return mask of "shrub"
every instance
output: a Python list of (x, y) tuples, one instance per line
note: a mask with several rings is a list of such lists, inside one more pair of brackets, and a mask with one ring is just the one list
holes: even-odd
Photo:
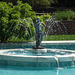
[(38, 16), (36, 16), (41, 18), (39, 19), (43, 22), (45, 22), (47, 20), (52, 18), (52, 16), (48, 14), (43, 14), (45, 15)]
[(75, 12), (70, 10), (69, 11), (67, 10), (65, 11), (59, 11), (55, 12), (55, 15), (54, 15), (57, 20), (62, 20), (60, 21), (65, 20), (75, 20)]
[[(15, 26), (17, 25), (21, 27), (27, 25), (25, 22), (24, 20), (24, 22), (22, 21), (23, 26), (22, 24), (22, 26), (18, 25), (18, 24), (21, 18), (22, 19), (28, 19), (26, 18), (31, 17), (34, 21), (36, 16), (35, 13), (34, 11), (33, 13), (31, 6), (27, 3), (22, 3), (22, 1), (17, 1), (17, 5), (13, 5), (12, 3), (8, 3), (8, 4), (5, 2), (0, 2), (0, 39), (3, 43), (5, 41), (10, 37), (16, 33), (14, 32), (18, 32), (15, 30), (17, 30), (21, 33), (18, 34), (18, 36), (22, 36), (22, 32), (24, 35), (26, 32), (27, 36), (26, 38), (28, 38), (28, 34), (29, 34), (31, 33), (27, 33), (26, 31), (21, 30), (19, 31), (19, 27)], [(33, 28), (31, 24), (31, 22), (29, 25), (28, 28), (29, 31), (29, 27), (30, 26), (30, 29), (31, 27), (33, 32)]]

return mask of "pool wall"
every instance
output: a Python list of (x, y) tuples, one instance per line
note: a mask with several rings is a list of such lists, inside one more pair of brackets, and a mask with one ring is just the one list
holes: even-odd
[(56, 61), (55, 57), (59, 60), (58, 61), (60, 67), (70, 66), (74, 66), (75, 64), (75, 55), (71, 55), (57, 56), (59, 55), (55, 56), (46, 56), (47, 57), (43, 56), (24, 56), (20, 55), (22, 56), (18, 55), (20, 56), (10, 55), (6, 55), (2, 54), (2, 56), (0, 53), (0, 65), (6, 65), (11, 66), (9, 65), (14, 66), (18, 66), (31, 67), (37, 67), (35, 66), (40, 67), (57, 67), (58, 66), (57, 63), (57, 59)]
[[(72, 41), (42, 41), (42, 44), (41, 45), (46, 47), (46, 48), (50, 47), (48, 48), (55, 48), (62, 49), (66, 49), (75, 50), (75, 41), (74, 40)], [(35, 46), (35, 42), (30, 42), (24, 43), (20, 42), (22, 43), (18, 43), (14, 42), (16, 43), (0, 43), (0, 49), (8, 49), (21, 48), (33, 48), (31, 47)]]

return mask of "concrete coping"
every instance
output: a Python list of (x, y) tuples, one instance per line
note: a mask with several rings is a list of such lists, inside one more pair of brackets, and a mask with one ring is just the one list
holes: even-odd
[[(74, 62), (75, 60), (75, 54), (66, 55), (62, 55), (48, 56), (34, 56), (20, 55), (16, 55), (8, 54), (4, 54), (3, 51), (7, 51), (5, 50), (1, 50), (0, 53), (0, 60), (14, 61), (28, 62), (59, 62), (57, 61), (62, 62), (66, 62), (70, 61)], [(7, 49), (8, 52), (10, 50), (8, 49)], [(13, 50), (12, 48), (11, 50)], [(15, 50), (17, 50), (16, 48)]]

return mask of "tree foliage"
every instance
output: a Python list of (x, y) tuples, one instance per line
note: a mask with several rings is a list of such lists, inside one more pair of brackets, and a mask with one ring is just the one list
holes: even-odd
[[(23, 1), (25, 4), (27, 2), (28, 3), (34, 8), (35, 8), (38, 7), (36, 8), (41, 7), (48, 7), (53, 3), (57, 3), (57, 0), (20, 0)], [(13, 2), (11, 3), (16, 4), (17, 0), (4, 0), (2, 1), (9, 2)]]
[[(69, 7), (75, 7), (75, 0), (20, 0), (23, 1), (25, 3), (26, 2), (30, 4), (33, 8), (36, 8), (43, 7), (41, 8), (46, 7), (50, 7), (53, 3), (54, 6), (58, 6)], [(1, 1), (8, 2), (13, 2), (11, 3), (16, 4), (17, 0), (3, 0)]]
[(27, 2), (34, 8), (38, 8), (43, 7), (41, 8), (45, 7), (43, 8), (48, 7), (53, 3), (56, 3), (58, 1), (56, 0), (22, 0), (23, 2)]
[[(17, 5), (13, 5), (12, 3), (0, 2), (0, 40), (3, 42), (7, 40), (7, 39), (13, 35), (14, 35), (16, 34), (14, 33), (18, 31), (20, 33), (16, 33), (18, 35), (18, 37), (23, 37), (23, 39), (25, 35), (24, 34), (28, 35), (25, 37), (29, 38), (27, 36), (31, 33), (26, 32), (25, 28), (23, 27), (27, 27), (28, 31), (30, 26), (31, 27), (33, 32), (33, 28), (31, 24), (30, 22), (30, 24), (25, 21), (29, 18), (27, 17), (31, 17), (33, 20), (35, 17), (35, 12), (33, 12), (31, 6), (27, 3), (22, 3), (22, 1), (17, 1)], [(23, 20), (22, 21), (22, 25), (21, 22), (18, 22), (22, 19), (27, 19), (23, 22)], [(23, 31), (21, 30), (24, 29)]]

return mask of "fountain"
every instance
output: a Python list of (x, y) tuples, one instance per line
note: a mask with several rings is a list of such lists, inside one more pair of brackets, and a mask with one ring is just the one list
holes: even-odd
[[(8, 43), (0, 44), (1, 49), (0, 50), (0, 64), (3, 65), (16, 66), (31, 67), (48, 67), (46, 68), (55, 67), (69, 66), (73, 66), (75, 65), (74, 61), (75, 63), (75, 41), (42, 41), (43, 36), (42, 27), (45, 26), (44, 24), (40, 22), (40, 18), (37, 18), (36, 20), (35, 35), (36, 42), (36, 46), (34, 46), (35, 44), (35, 42), (23, 43)], [(51, 20), (50, 23), (51, 26), (48, 25), (50, 29), (52, 25), (53, 26), (54, 26), (53, 23), (57, 23), (56, 24), (58, 27), (58, 22), (57, 22), (53, 20)], [(45, 47), (43, 46), (45, 43)], [(63, 30), (60, 28), (59, 28), (59, 29)], [(42, 47), (41, 45), (42, 43)], [(4, 48), (6, 49), (3, 49)]]

